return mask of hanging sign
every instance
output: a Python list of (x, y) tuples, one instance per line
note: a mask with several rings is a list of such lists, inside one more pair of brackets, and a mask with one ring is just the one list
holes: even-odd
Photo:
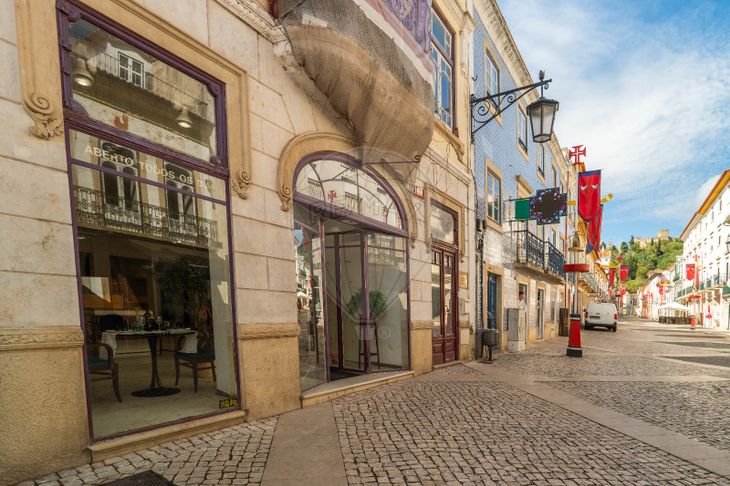
[(693, 263), (687, 263), (685, 269), (686, 267), (686, 280), (692, 281), (695, 279), (696, 271), (696, 265)]
[(536, 196), (530, 199), (530, 219), (535, 219), (538, 225), (555, 224), (560, 222), (561, 216), (565, 216), (567, 211), (567, 194), (561, 193), (559, 188), (551, 188), (536, 191)]
[(601, 207), (601, 170), (592, 171), (580, 172), (578, 175), (578, 213), (584, 221), (589, 222), (593, 220), (598, 214)]
[(515, 200), (515, 213), (514, 220), (530, 220), (530, 204), (531, 198), (524, 198)]

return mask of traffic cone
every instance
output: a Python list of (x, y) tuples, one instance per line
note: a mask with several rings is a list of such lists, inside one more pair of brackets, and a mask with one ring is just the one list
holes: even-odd
[(570, 323), (569, 338), (567, 350), (567, 356), (574, 357), (582, 357), (582, 351), (580, 337), (580, 314), (570, 314)]

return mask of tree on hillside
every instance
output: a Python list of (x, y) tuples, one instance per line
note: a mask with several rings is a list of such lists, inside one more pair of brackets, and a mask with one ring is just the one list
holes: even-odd
[(627, 291), (634, 292), (639, 288), (644, 285), (648, 278), (648, 273), (657, 270), (661, 270), (665, 269), (675, 262), (677, 256), (682, 254), (683, 248), (683, 242), (680, 240), (669, 240), (653, 242), (642, 249), (633, 236), (628, 243), (624, 242), (619, 246), (623, 264), (629, 265), (629, 278), (626, 283)]

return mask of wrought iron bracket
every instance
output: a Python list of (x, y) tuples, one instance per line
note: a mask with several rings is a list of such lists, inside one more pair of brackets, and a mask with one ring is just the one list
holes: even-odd
[(477, 98), (473, 93), (470, 97), (471, 125), (471, 141), (474, 142), (475, 135), (478, 131), (500, 115), (503, 112), (532, 90), (537, 88), (548, 89), (552, 79), (544, 80), (544, 71), (540, 71), (540, 81), (536, 83), (516, 88), (488, 96)]

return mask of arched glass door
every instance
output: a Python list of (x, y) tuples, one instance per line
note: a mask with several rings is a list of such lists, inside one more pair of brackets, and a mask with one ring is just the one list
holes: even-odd
[[(320, 283), (318, 289), (322, 312), (317, 311), (311, 286), (298, 294), (298, 309), (300, 313), (300, 326), (307, 335), (300, 343), (300, 367), (302, 378), (302, 389), (330, 380), (368, 372), (404, 369), (409, 367), (408, 338), (408, 257), (405, 226), (400, 207), (390, 188), (376, 175), (355, 165), (347, 158), (331, 155), (325, 159), (316, 159), (302, 165), (296, 174), (295, 211), (295, 240), (302, 242), (307, 234), (313, 248), (323, 248), (319, 255), (299, 250), (298, 255), (307, 254), (306, 258), (299, 257), (298, 275)], [(313, 361), (311, 342), (324, 342)], [(310, 263), (311, 272), (305, 269), (306, 262), (314, 262), (318, 257), (320, 262), (319, 271)]]

